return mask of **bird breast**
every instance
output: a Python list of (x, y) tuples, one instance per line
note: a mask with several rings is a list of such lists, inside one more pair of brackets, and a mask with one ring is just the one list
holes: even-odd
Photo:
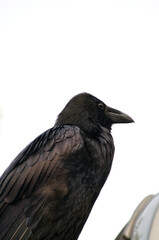
[(99, 188), (103, 188), (102, 187), (106, 180), (108, 176), (111, 169), (114, 153), (114, 144), (112, 136), (109, 130), (103, 127), (101, 127), (101, 131), (99, 135), (95, 138), (85, 137), (85, 143), (87, 151), (89, 152), (91, 164), (90, 164), (92, 172), (92, 173), (94, 176), (94, 180), (96, 184)]

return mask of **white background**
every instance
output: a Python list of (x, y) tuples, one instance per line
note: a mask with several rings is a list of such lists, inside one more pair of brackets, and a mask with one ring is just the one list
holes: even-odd
[(145, 196), (151, 193), (157, 193), (159, 189), (158, 185), (159, 179), (158, 169), (159, 157), (158, 137), (159, 133), (159, 89), (158, 85), (159, 75), (159, 1), (151, 0), (124, 0), (112, 0), (108, 1), (104, 0), (30, 0), (26, 1), (22, 0), (11, 1), (7, 0), (0, 0), (0, 175), (13, 159), (28, 143), (45, 130), (53, 126), (57, 116), (71, 97), (80, 92), (89, 92), (102, 100), (108, 105), (123, 111), (130, 115), (135, 120), (135, 124), (119, 125), (113, 126), (112, 133), (115, 142), (116, 150), (111, 173), (96, 203), (79, 239), (84, 240), (89, 239), (94, 240), (98, 239), (102, 240), (113, 239), (129, 219), (135, 207)]

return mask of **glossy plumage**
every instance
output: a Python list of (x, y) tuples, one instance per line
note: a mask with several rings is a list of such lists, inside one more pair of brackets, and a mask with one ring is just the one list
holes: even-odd
[[(114, 151), (114, 146), (112, 137), (110, 131), (111, 125), (115, 122), (109, 115), (109, 108), (100, 100), (89, 94), (84, 93), (76, 96), (70, 101), (59, 115), (54, 127), (43, 133), (27, 146), (15, 159), (1, 177), (0, 182), (0, 240), (62, 240), (76, 240), (78, 237), (86, 221), (95, 201), (99, 194), (101, 189), (107, 178), (111, 168)], [(118, 111), (114, 113), (120, 116), (120, 122), (132, 122), (131, 118)]]

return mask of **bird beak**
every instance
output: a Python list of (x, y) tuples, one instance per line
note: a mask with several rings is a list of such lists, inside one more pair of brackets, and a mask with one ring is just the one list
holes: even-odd
[(124, 113), (115, 109), (108, 107), (107, 106), (106, 114), (108, 118), (111, 122), (112, 124), (119, 123), (131, 123), (135, 121), (131, 118), (131, 117)]

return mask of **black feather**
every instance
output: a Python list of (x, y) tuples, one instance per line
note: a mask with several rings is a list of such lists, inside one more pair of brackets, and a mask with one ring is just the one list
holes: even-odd
[(128, 122), (134, 121), (128, 116), (107, 106), (98, 99), (88, 93), (84, 93), (78, 95), (71, 99), (64, 109), (59, 115), (54, 127), (46, 131), (39, 136), (24, 149), (15, 159), (3, 174), (0, 180), (0, 240), (75, 240), (77, 239), (102, 188), (107, 178), (111, 168), (114, 151), (114, 145), (110, 130), (113, 123)]

